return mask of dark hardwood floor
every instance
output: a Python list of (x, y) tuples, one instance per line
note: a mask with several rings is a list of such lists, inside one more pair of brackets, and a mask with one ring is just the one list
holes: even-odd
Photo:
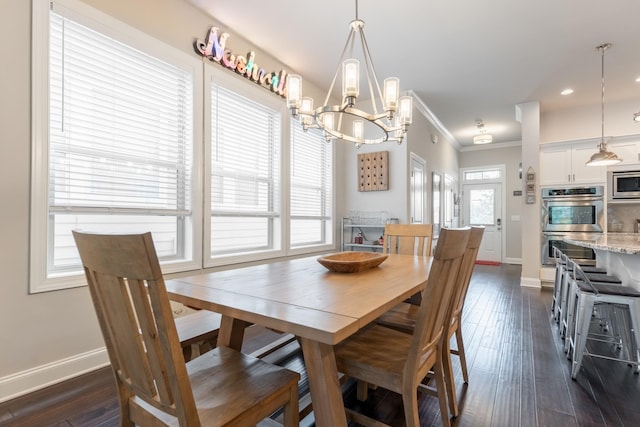
[[(576, 381), (570, 378), (569, 363), (564, 354), (556, 325), (550, 319), (551, 291), (520, 288), (520, 267), (515, 265), (492, 266), (477, 265), (467, 297), (463, 319), (464, 335), (470, 373), (469, 385), (464, 386), (458, 362), (455, 358), (457, 393), (461, 396), (460, 415), (451, 422), (455, 426), (492, 426), (503, 427), (556, 426), (560, 427), (583, 426), (640, 426), (640, 378), (625, 364), (587, 357)], [(115, 389), (110, 370), (105, 368), (31, 394), (0, 404), (0, 426), (118, 426), (118, 411)], [(379, 388), (371, 392), (369, 400), (363, 404), (356, 401), (354, 389), (347, 384), (345, 391), (345, 404), (394, 426), (405, 426), (401, 403), (397, 395)], [(308, 390), (304, 368), (296, 342), (268, 356), (268, 360), (301, 372), (300, 392), (304, 394)], [(422, 426), (441, 426), (436, 397), (424, 395), (419, 398)], [(278, 336), (274, 333), (255, 327), (248, 333), (244, 351), (251, 352)], [(314, 420), (310, 415), (300, 425), (312, 426)]]

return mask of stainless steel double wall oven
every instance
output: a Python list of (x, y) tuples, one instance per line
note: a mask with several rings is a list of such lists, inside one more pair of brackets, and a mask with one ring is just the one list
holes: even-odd
[(581, 247), (564, 242), (563, 238), (568, 235), (578, 238), (589, 238), (597, 236), (603, 232), (604, 204), (604, 186), (594, 186), (592, 187), (551, 188), (542, 188), (542, 265), (549, 265), (554, 263), (553, 254), (553, 247), (557, 247), (571, 257), (579, 262), (589, 264), (595, 264), (595, 254), (592, 249)]

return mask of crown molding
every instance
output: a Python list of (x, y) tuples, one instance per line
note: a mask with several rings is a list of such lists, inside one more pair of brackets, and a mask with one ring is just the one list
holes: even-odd
[(414, 101), (414, 105), (419, 112), (436, 128), (436, 130), (443, 134), (456, 149), (459, 150), (462, 148), (460, 144), (449, 131), (435, 115), (429, 108), (426, 104), (413, 90), (408, 90), (408, 95), (412, 97)]

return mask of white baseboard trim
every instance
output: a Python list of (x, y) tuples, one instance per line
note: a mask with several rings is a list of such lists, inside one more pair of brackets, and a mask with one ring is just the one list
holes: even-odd
[(531, 278), (521, 277), (521, 281), (520, 286), (523, 287), (528, 287), (541, 289), (541, 282), (539, 278)]
[(504, 263), (508, 264), (512, 264), (521, 265), (522, 263), (522, 259), (520, 258), (511, 258), (507, 257), (509, 258), (505, 258)]
[(29, 393), (97, 369), (109, 364), (108, 355), (105, 347), (73, 356), (0, 378), (0, 403)]

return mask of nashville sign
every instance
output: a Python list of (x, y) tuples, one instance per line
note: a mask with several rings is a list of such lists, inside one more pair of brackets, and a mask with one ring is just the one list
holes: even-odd
[(212, 27), (208, 32), (205, 41), (197, 40), (193, 43), (196, 52), (212, 61), (220, 64), (224, 67), (229, 69), (285, 98), (286, 96), (287, 72), (283, 70), (276, 72), (267, 73), (265, 69), (258, 66), (255, 62), (255, 52), (250, 51), (247, 56), (234, 55), (230, 50), (226, 49), (226, 44), (229, 34), (220, 31), (218, 27)]

